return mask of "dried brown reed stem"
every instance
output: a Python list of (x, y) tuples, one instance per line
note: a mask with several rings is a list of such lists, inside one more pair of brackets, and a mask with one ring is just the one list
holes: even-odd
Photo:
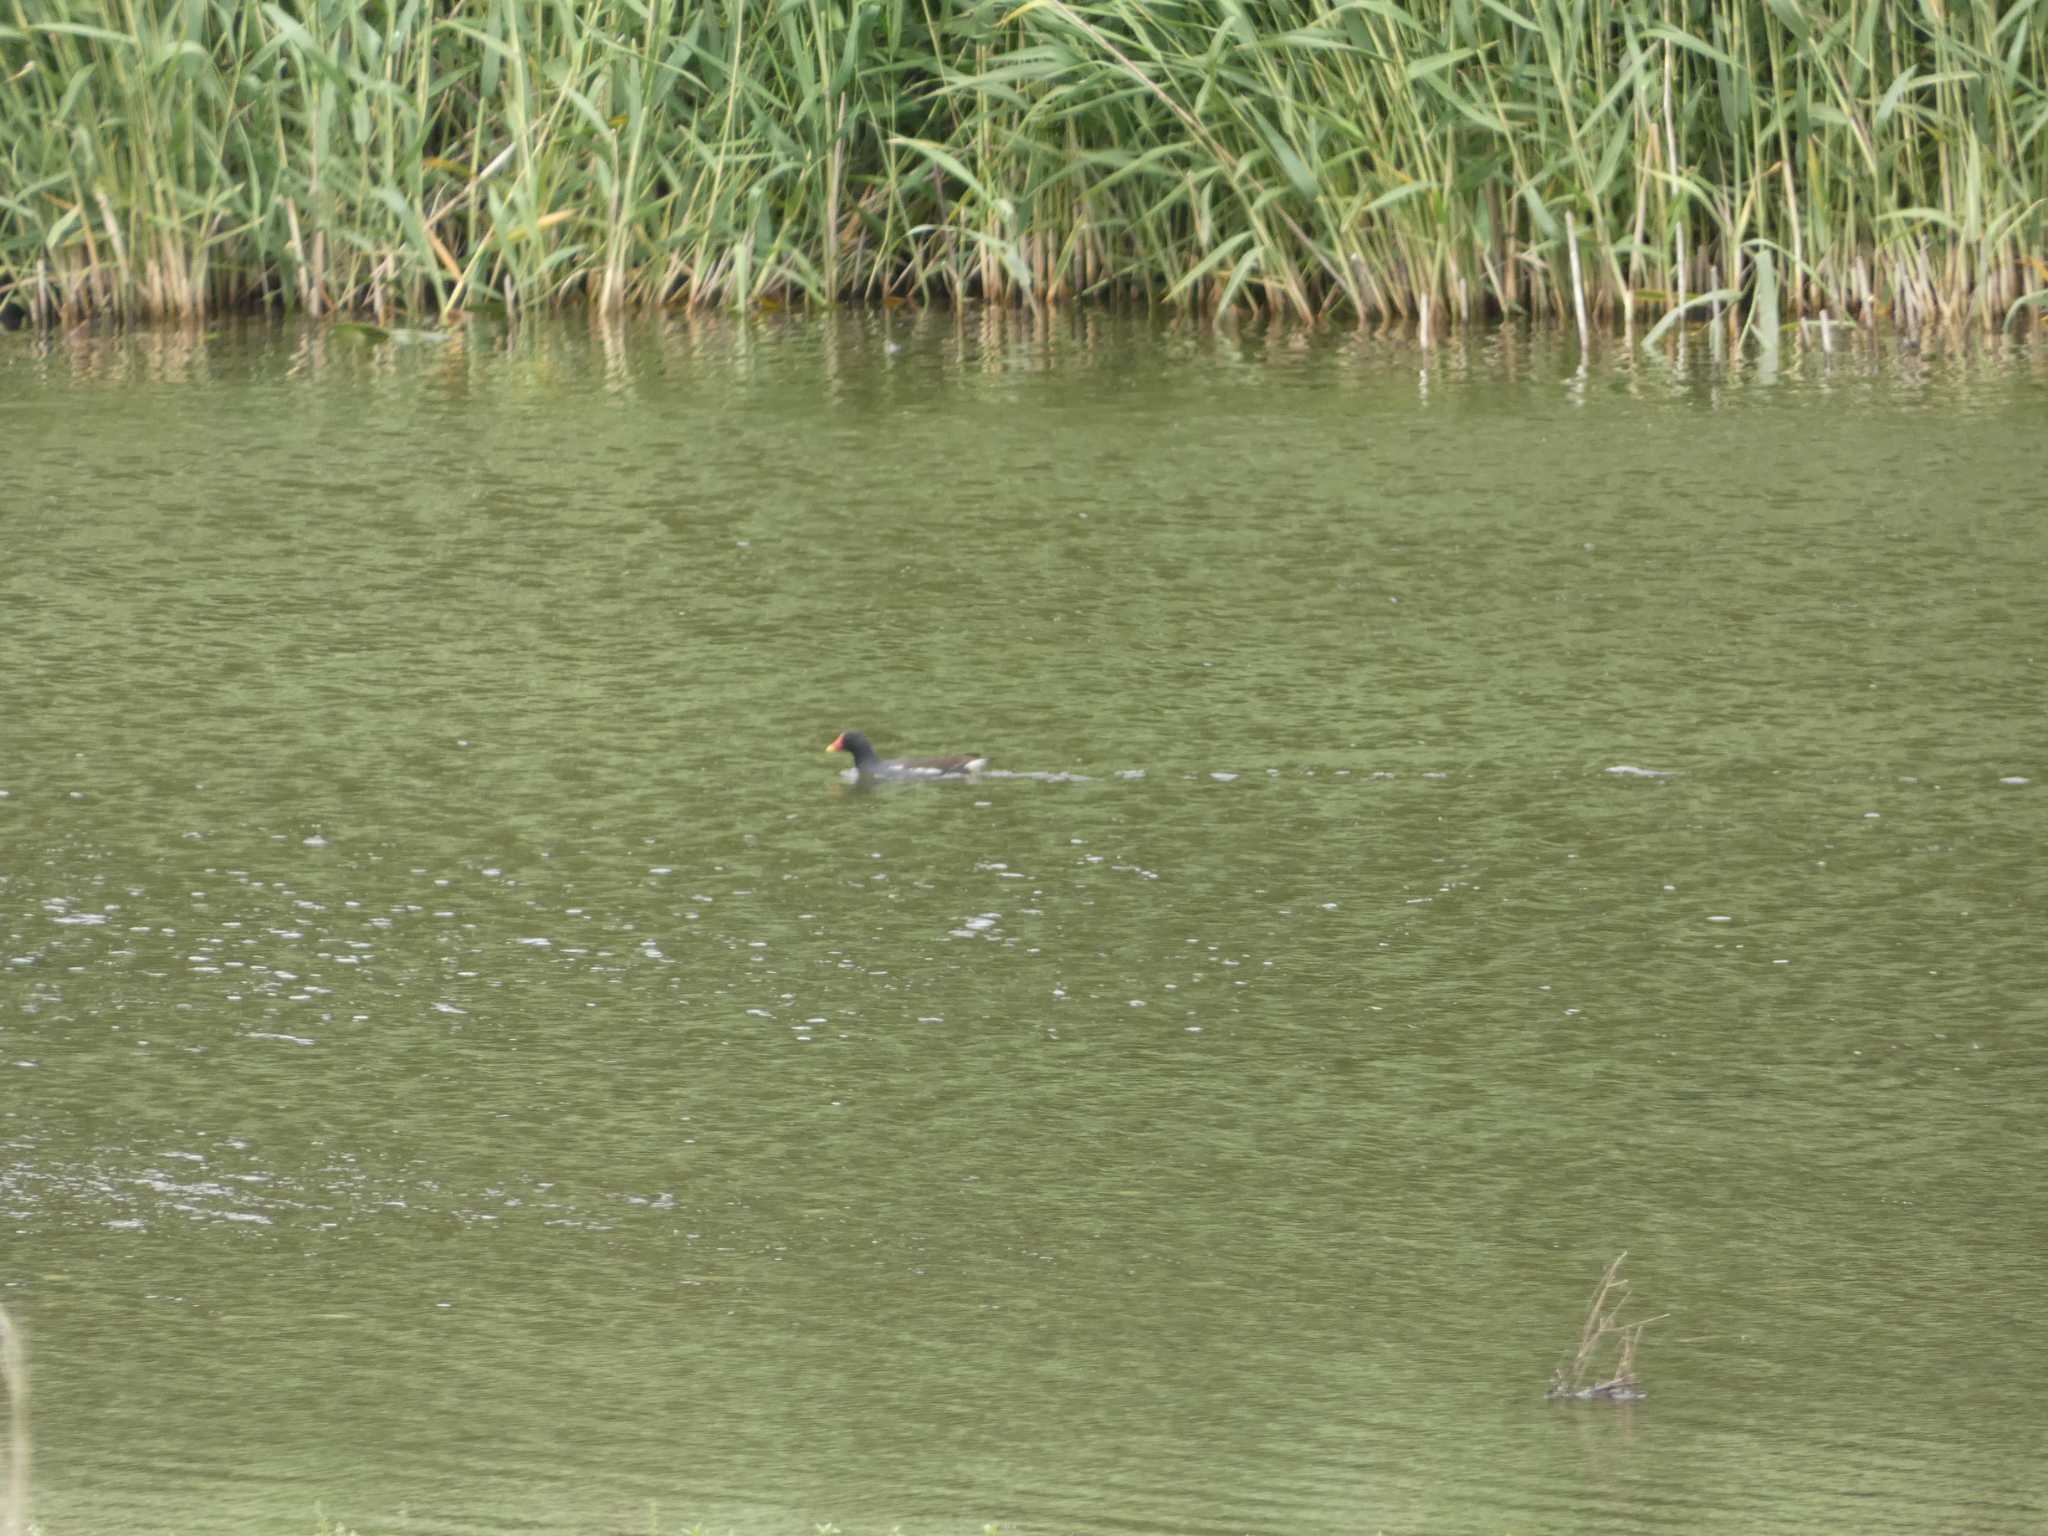
[[(1555, 1368), (1545, 1397), (1604, 1398), (1631, 1400), (1647, 1395), (1635, 1373), (1635, 1355), (1644, 1329), (1667, 1314), (1624, 1323), (1619, 1314), (1632, 1297), (1629, 1282), (1620, 1275), (1627, 1254), (1625, 1249), (1606, 1269), (1596, 1290), (1572, 1358)], [(1600, 1365), (1603, 1357), (1611, 1356), (1612, 1365)]]
[(5, 1484), (0, 1486), (0, 1536), (28, 1536), (29, 1464), (28, 1370), (24, 1338), (4, 1307), (0, 1309), (0, 1392), (6, 1400), (7, 1466)]

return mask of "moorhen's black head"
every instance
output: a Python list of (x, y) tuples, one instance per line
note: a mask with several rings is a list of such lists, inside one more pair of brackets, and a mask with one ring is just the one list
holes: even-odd
[(875, 760), (876, 754), (865, 735), (857, 731), (844, 731), (825, 749), (829, 752), (844, 751), (852, 756), (857, 767), (865, 766)]

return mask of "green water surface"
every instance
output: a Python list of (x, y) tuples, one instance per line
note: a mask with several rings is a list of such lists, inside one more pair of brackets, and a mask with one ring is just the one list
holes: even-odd
[[(2048, 1528), (2048, 714), (2048, 346), (1982, 340), (1682, 362), (1503, 331), (1420, 353), (1404, 339), (899, 314), (463, 332), (447, 342), (369, 346), (296, 330), (0, 342), (0, 1301), (31, 1339), (38, 1528), (71, 1533), (358, 1532), (979, 1532), (2037, 1531)], [(1644, 1402), (1546, 1404), (1602, 1268), (1627, 1249)], [(849, 787), (820, 749), (849, 727), (888, 750), (985, 752), (1000, 773), (969, 784)]]

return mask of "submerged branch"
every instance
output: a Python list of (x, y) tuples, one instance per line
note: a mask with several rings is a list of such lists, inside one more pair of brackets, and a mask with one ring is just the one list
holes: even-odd
[[(1644, 1329), (1670, 1314), (1623, 1322), (1619, 1314), (1630, 1299), (1631, 1287), (1620, 1271), (1627, 1254), (1625, 1250), (1608, 1265), (1597, 1286), (1573, 1355), (1553, 1371), (1545, 1398), (1636, 1400), (1648, 1396), (1635, 1372), (1635, 1357)], [(1601, 1364), (1604, 1355), (1611, 1363)]]

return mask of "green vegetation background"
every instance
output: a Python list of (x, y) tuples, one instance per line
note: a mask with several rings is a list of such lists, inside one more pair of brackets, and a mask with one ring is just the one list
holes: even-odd
[(0, 302), (42, 317), (187, 315), (246, 305), (430, 313), (492, 296), (515, 305), (786, 302), (862, 298), (1112, 299), (1378, 315), (1570, 311), (1572, 243), (1595, 313), (1659, 314), (1714, 290), (1754, 312), (2005, 323), (2048, 292), (2048, 0), (1408, 0), (839, 0), (0, 0)]

